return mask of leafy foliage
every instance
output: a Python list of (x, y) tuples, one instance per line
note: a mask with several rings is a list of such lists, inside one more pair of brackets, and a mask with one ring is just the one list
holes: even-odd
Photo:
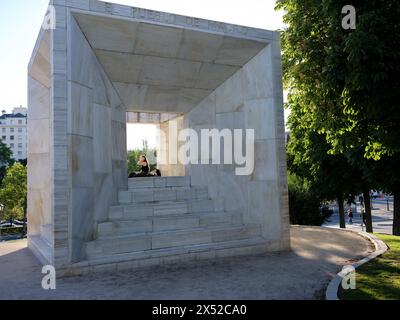
[(5, 220), (18, 219), (22, 220), (26, 218), (27, 195), (27, 168), (18, 162), (11, 166), (7, 168), (6, 174), (2, 182), (0, 190), (0, 202), (3, 206), (2, 216), (1, 218)]
[[(400, 110), (399, 106), (400, 50), (400, 2), (396, 0), (356, 0), (351, 3), (356, 9), (357, 17), (356, 30), (344, 30), (341, 25), (342, 16), (342, 7), (349, 4), (347, 0), (278, 0), (277, 8), (286, 10), (284, 20), (288, 27), (282, 34), (284, 82), (289, 92), (287, 105), (292, 111), (289, 121), (292, 142), (289, 148), (289, 159), (292, 158), (292, 170), (306, 177), (323, 191), (350, 196), (356, 192), (377, 188), (392, 192), (396, 198), (400, 197), (400, 171), (399, 167), (400, 151)], [(394, 233), (400, 234), (400, 212), (395, 210)]]
[(282, 35), (282, 41), (284, 53), (283, 60), (285, 83), (289, 90), (293, 102), (300, 104), (304, 112), (309, 112), (313, 120), (309, 123), (314, 130), (325, 134), (330, 146), (330, 153), (345, 153), (349, 150), (363, 148), (365, 157), (378, 160), (385, 155), (390, 156), (400, 151), (400, 111), (398, 107), (399, 102), (400, 52), (400, 2), (396, 0), (374, 0), (368, 1), (358, 0), (351, 2), (357, 11), (357, 29), (349, 31), (341, 28), (341, 8), (349, 2), (345, 0), (279, 0), (277, 9), (285, 9), (287, 13), (284, 18), (289, 27)]
[(12, 152), (4, 142), (0, 139), (0, 162), (2, 165), (6, 164), (10, 161), (12, 156)]
[(318, 226), (322, 225), (332, 212), (323, 208), (321, 210), (321, 201), (317, 194), (313, 192), (308, 181), (299, 177), (294, 174), (289, 174), (288, 178), (289, 198), (289, 211), (291, 224), (308, 225), (313, 225)]
[(4, 142), (0, 139), (0, 184), (6, 173), (6, 166), (12, 163), (12, 152)]

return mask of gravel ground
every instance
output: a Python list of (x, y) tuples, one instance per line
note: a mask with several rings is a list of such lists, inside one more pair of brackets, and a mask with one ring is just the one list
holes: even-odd
[(302, 227), (291, 227), (292, 251), (247, 257), (224, 258), (211, 261), (196, 261), (184, 264), (150, 268), (129, 272), (114, 274), (94, 274), (87, 276), (57, 279), (57, 290), (46, 291), (41, 288), (41, 266), (26, 246), (26, 240), (13, 241), (0, 243), (0, 299), (153, 299), (157, 300), (206, 299), (321, 299), (324, 295), (324, 291), (330, 279), (347, 263), (360, 259), (373, 251), (372, 243), (357, 234), (330, 228)]

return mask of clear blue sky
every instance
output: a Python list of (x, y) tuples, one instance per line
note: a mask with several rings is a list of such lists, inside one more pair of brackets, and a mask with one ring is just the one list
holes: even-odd
[(1, 0), (0, 3), (0, 108), (9, 111), (14, 107), (21, 105), (26, 106), (26, 99), (27, 65), (47, 7), (48, 0)]
[[(48, 5), (49, 0), (0, 0), (0, 110), (11, 111), (13, 107), (22, 106), (27, 107), (27, 66)], [(107, 0), (112, 2), (197, 17), (267, 29), (274, 30), (283, 28), (282, 13), (274, 12), (275, 0), (152, 0)], [(135, 144), (140, 144), (141, 139), (138, 140)]]

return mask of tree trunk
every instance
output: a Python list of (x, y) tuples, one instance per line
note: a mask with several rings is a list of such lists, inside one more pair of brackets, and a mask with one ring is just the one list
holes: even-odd
[(344, 205), (343, 201), (343, 197), (341, 196), (339, 196), (337, 201), (338, 201), (339, 212), (340, 222), (340, 228), (346, 228), (345, 219)]
[(364, 201), (365, 211), (365, 216), (366, 232), (371, 233), (373, 233), (372, 218), (371, 206), (371, 202), (370, 191), (368, 187), (364, 187), (363, 192)]
[(395, 235), (400, 236), (400, 191), (396, 191), (393, 195), (394, 195), (394, 199), (393, 218), (393, 235)]

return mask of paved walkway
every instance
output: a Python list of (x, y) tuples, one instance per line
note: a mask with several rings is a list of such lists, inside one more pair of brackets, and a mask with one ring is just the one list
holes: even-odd
[(329, 228), (293, 227), (291, 231), (292, 239), (292, 251), (249, 257), (226, 258), (212, 261), (198, 261), (175, 266), (155, 267), (148, 269), (116, 274), (98, 274), (87, 276), (57, 279), (57, 289), (53, 291), (44, 291), (41, 287), (41, 266), (26, 247), (25, 240), (4, 243), (0, 243), (0, 299), (167, 299), (317, 299), (323, 297), (325, 289), (330, 279), (347, 263), (368, 255), (372, 250), (372, 244), (357, 234)]
[[(382, 199), (374, 199), (373, 202), (372, 214), (373, 230), (375, 233), (392, 234), (393, 218), (393, 201), (390, 202), (389, 208), (390, 210), (388, 212), (387, 207), (386, 200)], [(348, 222), (347, 213), (346, 216), (346, 228), (351, 230), (360, 231), (365, 231), (365, 226), (361, 226), (360, 207), (357, 203), (357, 212), (355, 209), (355, 205), (352, 206), (354, 215), (353, 224), (349, 224)], [(325, 227), (339, 228), (339, 221), (340, 221), (336, 206), (332, 206), (335, 212), (328, 220), (324, 225)]]

